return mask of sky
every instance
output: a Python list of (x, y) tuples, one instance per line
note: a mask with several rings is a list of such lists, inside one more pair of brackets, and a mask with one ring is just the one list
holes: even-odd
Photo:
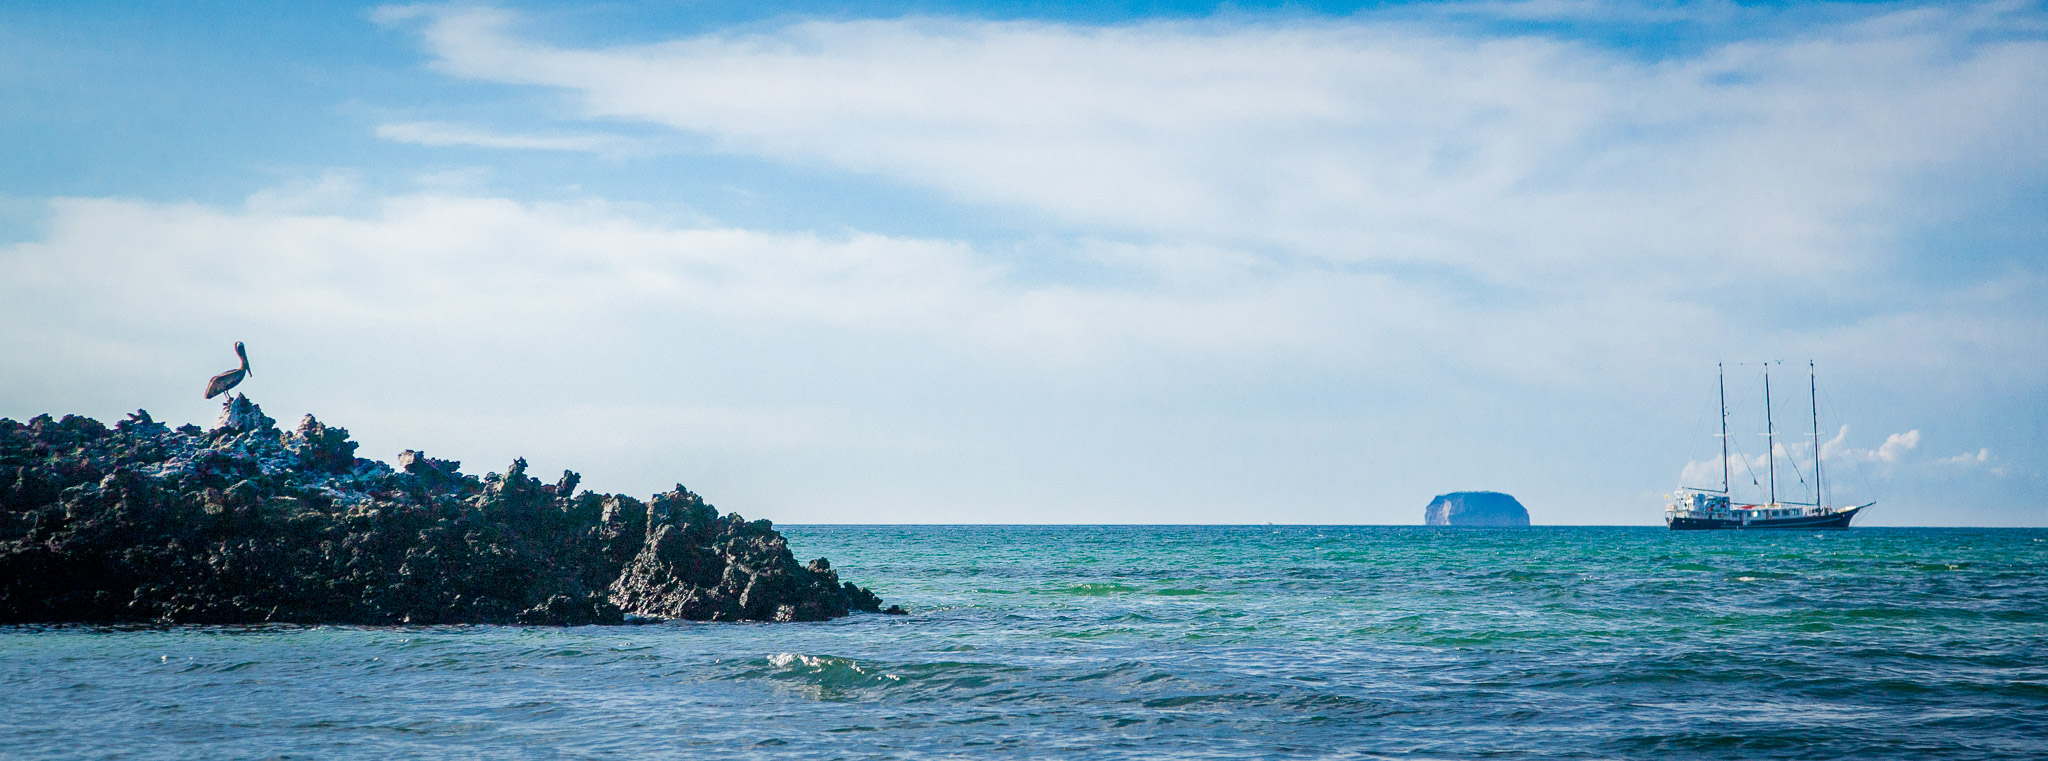
[[(1539, 524), (1656, 525), (1675, 486), (1720, 486), (1718, 378), (1725, 376), (1736, 495), (1754, 498), (1775, 459), (1781, 499), (1810, 499), (1817, 442), (1832, 504), (1877, 501), (1858, 525), (2048, 526), (2048, 10), (2040, 2), (1757, 4), (1538, 0), (1476, 3), (906, 2), (881, 3), (513, 2), (500, 4), (6, 3), (0, 19), (0, 417), (75, 414), (211, 424), (220, 406), (199, 391), (247, 342), (253, 373), (240, 389), (288, 428), (306, 414), (348, 429), (372, 459), (416, 448), (484, 474), (524, 456), (535, 474), (577, 470), (585, 488), (645, 496), (683, 483), (722, 508), (785, 523), (1417, 523), (1433, 495), (1471, 489), (1513, 493)], [(1769, 372), (1778, 457), (1767, 459), (1763, 380)], [(1818, 422), (1809, 403), (1809, 361), (1818, 378)]]

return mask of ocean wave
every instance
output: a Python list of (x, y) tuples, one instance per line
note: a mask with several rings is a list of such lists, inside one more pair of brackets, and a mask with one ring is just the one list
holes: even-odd
[(896, 694), (933, 693), (974, 693), (1001, 681), (1009, 675), (1027, 671), (1025, 667), (987, 662), (943, 661), (886, 663), (835, 656), (784, 652), (749, 661), (727, 678), (738, 681), (768, 680), (820, 700), (842, 700)]

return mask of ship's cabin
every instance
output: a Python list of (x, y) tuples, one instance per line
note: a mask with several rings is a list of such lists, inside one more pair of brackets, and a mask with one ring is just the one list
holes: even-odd
[(1669, 497), (1670, 501), (1667, 505), (1667, 512), (1685, 515), (1700, 515), (1727, 514), (1730, 509), (1730, 501), (1727, 495), (1684, 489)]
[(1775, 503), (1771, 504), (1737, 506), (1735, 509), (1747, 517), (1764, 519), (1804, 517), (1815, 515), (1822, 515), (1833, 512), (1827, 509), (1803, 504)]
[(1673, 495), (1668, 495), (1667, 516), (1694, 518), (1709, 518), (1737, 520), (1747, 523), (1753, 520), (1767, 520), (1823, 516), (1836, 512), (1828, 508), (1796, 503), (1732, 504), (1728, 496), (1720, 493), (1682, 489)]

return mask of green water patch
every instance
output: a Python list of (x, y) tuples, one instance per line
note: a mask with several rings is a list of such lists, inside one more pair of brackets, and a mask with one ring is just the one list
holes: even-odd
[(1896, 621), (1955, 616), (1960, 615), (1964, 617), (1975, 618), (1977, 614), (1967, 611), (1955, 611), (1939, 609), (1880, 606), (1835, 609), (1824, 612), (1829, 616), (1851, 621), (1863, 620), (1868, 621)]
[(1080, 596), (1106, 596), (1146, 591), (1140, 588), (1116, 583), (1084, 583), (1051, 590), (1043, 590), (1042, 593), (1075, 595)]
[(1462, 647), (1490, 645), (1514, 641), (1546, 638), (1554, 635), (1548, 632), (1521, 630), (1523, 631), (1487, 631), (1439, 635), (1428, 640), (1428, 644), (1440, 646)]
[(1153, 591), (1155, 595), (1164, 596), (1184, 596), (1205, 595), (1210, 594), (1207, 590), (1199, 588), (1166, 588)]
[(1123, 634), (1134, 634), (1139, 633), (1139, 629), (1127, 627), (1106, 627), (1054, 632), (1048, 636), (1060, 639), (1092, 639)]

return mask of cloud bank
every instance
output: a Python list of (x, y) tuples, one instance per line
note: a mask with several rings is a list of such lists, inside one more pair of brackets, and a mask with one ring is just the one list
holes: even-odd
[[(585, 469), (589, 482), (651, 493), (674, 478), (784, 520), (1413, 522), (1432, 493), (1481, 487), (1514, 491), (1545, 522), (1649, 522), (1672, 465), (1710, 451), (1711, 362), (1816, 357), (1827, 377), (1864, 390), (1837, 419), (1900, 434), (1861, 451), (1839, 436), (1822, 450), (1926, 491), (1919, 435), (1936, 451), (2038, 452), (1998, 409), (2039, 409), (2048, 332), (2039, 243), (1995, 247), (1969, 230), (2023, 230), (2048, 175), (2048, 52), (2036, 12), (2021, 6), (1890, 8), (1660, 56), (1621, 50), (1570, 34), (1485, 27), (1543, 8), (1515, 5), (1315, 21), (1208, 20), (1099, 26), (929, 18), (789, 23), (633, 45), (551, 43), (514, 12), (469, 6), (384, 9), (380, 21), (418, 30), (434, 70), (484, 88), (539, 88), (571, 105), (569, 125), (505, 128), (457, 116), (376, 126), (387, 143), (601, 155), (617, 146), (596, 134), (623, 121), (690, 136), (677, 143), (856, 186), (915, 188), (961, 214), (998, 214), (1023, 233), (954, 235), (902, 218), (896, 232), (727, 224), (617, 196), (534, 201), (502, 170), (488, 192), (370, 192), (340, 181), (257, 191), (240, 205), (123, 198), (57, 198), (38, 239), (0, 249), (0, 377), (21, 408), (125, 412), (144, 402), (165, 419), (208, 419), (205, 403), (138, 392), (204, 380), (232, 340), (248, 338), (271, 411), (312, 410), (368, 432), (371, 455), (419, 445), (491, 468), (519, 454)], [(2003, 521), (2048, 520), (2025, 488), (1970, 495)]]
[(564, 49), (517, 34), (518, 17), (488, 8), (425, 11), (424, 37), (441, 70), (464, 78), (556, 88), (592, 117), (652, 122), (708, 137), (724, 150), (886, 177), (1096, 233), (1236, 246), (1336, 263), (1429, 263), (1493, 283), (1556, 282), (1561, 274), (1646, 285), (1709, 285), (1765, 277), (1850, 282), (1902, 232), (1872, 222), (1928, 204), (1917, 188), (1948, 167), (1998, 164), (2038, 177), (2046, 145), (2036, 117), (2048, 108), (2048, 44), (1998, 35), (2026, 10), (1913, 8), (1784, 37), (1744, 40), (1689, 57), (1648, 60), (1574, 40), (1523, 34), (1479, 34), (1416, 21), (1230, 23), (1201, 21), (1099, 27), (929, 19), (799, 23), (762, 32), (709, 35), (650, 45)]

